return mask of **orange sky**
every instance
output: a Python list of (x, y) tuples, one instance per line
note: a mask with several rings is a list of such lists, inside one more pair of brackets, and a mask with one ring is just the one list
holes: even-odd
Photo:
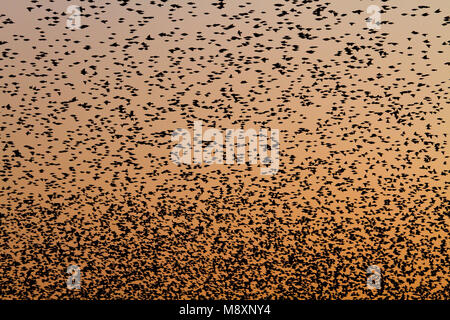
[[(2, 264), (5, 298), (241, 298), (308, 298), (321, 297), (358, 298), (377, 297), (365, 288), (367, 265), (380, 264), (386, 284), (378, 298), (444, 297), (448, 282), (448, 174), (448, 52), (444, 18), (449, 16), (448, 1), (429, 0), (423, 9), (419, 1), (342, 1), (336, 2), (252, 1), (226, 3), (224, 10), (202, 2), (178, 1), (146, 3), (132, 0), (128, 5), (63, 1), (43, 1), (41, 7), (24, 0), (4, 2), (0, 17), (1, 160), (0, 197)], [(171, 132), (178, 128), (190, 129), (195, 120), (202, 120), (205, 128), (280, 129), (280, 171), (274, 176), (261, 176), (258, 165), (223, 165), (177, 166), (170, 161)], [(85, 286), (81, 293), (66, 292), (64, 271), (70, 262), (82, 266)], [(82, 30), (67, 30), (63, 13), (71, 3), (83, 7)], [(371, 4), (385, 5), (380, 31), (366, 29), (367, 7)], [(34, 282), (21, 283), (27, 273)], [(128, 270), (137, 270), (138, 275), (127, 274)], [(259, 259), (254, 250), (263, 250)], [(313, 12), (325, 8), (318, 17)], [(299, 285), (291, 279), (304, 279)], [(18, 149), (23, 158), (14, 156)]]

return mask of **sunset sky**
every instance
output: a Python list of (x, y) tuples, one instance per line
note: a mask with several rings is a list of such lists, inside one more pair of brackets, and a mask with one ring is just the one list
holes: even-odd
[[(449, 2), (444, 0), (416, 1), (225, 1), (222, 9), (219, 1), (15, 1), (3, 2), (0, 11), (0, 162), (0, 296), (4, 299), (318, 299), (419, 299), (448, 298), (449, 282), (449, 121)], [(172, 131), (181, 128), (192, 131), (194, 121), (202, 121), (204, 129), (280, 129), (280, 170), (273, 176), (260, 175), (260, 164), (177, 165), (170, 160)], [(366, 289), (367, 266), (378, 265), (382, 271), (383, 288), (378, 291)], [(82, 290), (66, 289), (66, 269), (71, 264), (81, 266)], [(66, 8), (76, 4), (82, 8), (81, 29), (68, 30)], [(382, 23), (379, 30), (367, 29), (368, 6), (379, 5)]]

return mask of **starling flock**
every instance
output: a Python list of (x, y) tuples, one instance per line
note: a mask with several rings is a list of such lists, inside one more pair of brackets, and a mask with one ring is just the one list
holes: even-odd
[[(448, 299), (450, 295), (450, 219), (448, 147), (449, 93), (449, 44), (450, 4), (448, 0), (413, 1), (231, 0), (64, 1), (19, 0), (2, 2), (0, 25), (0, 299)], [(194, 121), (202, 121), (206, 129), (280, 129), (280, 166), (276, 175), (264, 176), (255, 164), (174, 164), (170, 158), (172, 133), (178, 128), (193, 129)], [(81, 271), (81, 289), (69, 290), (66, 285), (68, 266), (77, 265)], [(368, 29), (366, 7), (377, 4), (381, 18), (380, 29)], [(382, 288), (367, 289), (368, 266), (380, 267)], [(79, 5), (81, 26), (71, 29), (66, 26), (68, 5)]]

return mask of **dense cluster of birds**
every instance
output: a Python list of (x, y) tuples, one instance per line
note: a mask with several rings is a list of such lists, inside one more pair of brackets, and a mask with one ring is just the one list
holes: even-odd
[[(317, 0), (235, 1), (166, 1), (41, 1), (3, 2), (0, 17), (0, 233), (1, 299), (118, 299), (443, 299), (450, 295), (448, 128), (448, 49), (449, 1), (328, 1)], [(275, 175), (261, 176), (258, 164), (175, 165), (170, 159), (172, 131), (178, 128), (192, 129), (198, 119), (208, 128), (280, 129), (280, 170)], [(81, 290), (66, 289), (67, 269), (71, 265), (81, 266)], [(367, 267), (374, 264), (381, 268), (382, 289), (367, 289)], [(382, 22), (379, 30), (367, 28), (367, 6), (379, 4)], [(79, 4), (82, 20), (79, 29), (68, 29), (66, 6)]]

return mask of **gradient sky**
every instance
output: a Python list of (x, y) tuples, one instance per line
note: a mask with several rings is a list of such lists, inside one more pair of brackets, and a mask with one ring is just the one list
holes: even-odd
[[(121, 7), (120, 2), (40, 1), (41, 7), (27, 0), (3, 2), (0, 14), (1, 161), (0, 184), (1, 239), (6, 297), (51, 298), (144, 298), (249, 297), (253, 298), (374, 297), (365, 288), (366, 266), (380, 263), (387, 285), (379, 297), (424, 297), (423, 288), (429, 288), (428, 297), (443, 297), (448, 284), (448, 264), (448, 118), (448, 0), (418, 1), (314, 1), (305, 5), (300, 1), (227, 1), (223, 10), (204, 1), (132, 1)], [(268, 178), (260, 175), (259, 165), (177, 166), (170, 161), (171, 133), (176, 128), (191, 129), (194, 120), (202, 120), (205, 128), (281, 129), (280, 172)], [(82, 266), (86, 289), (79, 293), (67, 293), (64, 270), (71, 262)], [(67, 30), (65, 10), (71, 3), (83, 7), (82, 30)], [(372, 4), (383, 6), (381, 30), (373, 31), (366, 29), (367, 7)], [(242, 273), (228, 269), (237, 252), (247, 260), (235, 262), (242, 267)], [(121, 274), (138, 266), (146, 274), (137, 279)], [(116, 274), (109, 289), (105, 289), (102, 276)], [(232, 289), (244, 277), (250, 287)], [(19, 284), (27, 275), (36, 280), (35, 284)], [(260, 261), (251, 250), (265, 247)], [(213, 269), (218, 275), (214, 282), (207, 276)], [(219, 251), (212, 239), (226, 243)], [(300, 260), (295, 266), (285, 262), (292, 258)], [(119, 269), (104, 261), (118, 261)], [(193, 262), (186, 252), (198, 255)], [(127, 288), (111, 292), (115, 285)], [(180, 279), (179, 271), (190, 268)], [(294, 278), (306, 281), (297, 285)]]

